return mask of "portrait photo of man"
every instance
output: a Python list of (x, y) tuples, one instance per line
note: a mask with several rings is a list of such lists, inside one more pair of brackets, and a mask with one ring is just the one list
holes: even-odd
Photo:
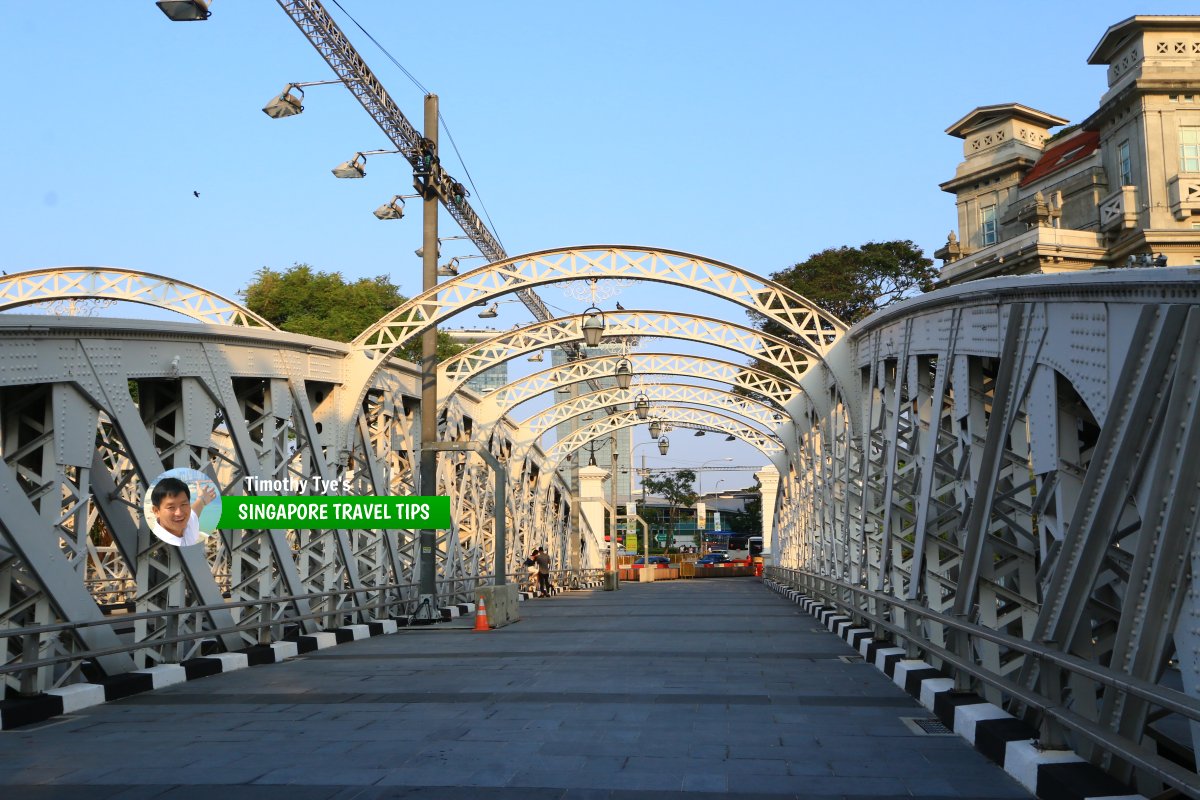
[(206, 537), (201, 529), (200, 516), (206, 506), (218, 497), (213, 483), (201, 474), (201, 480), (194, 481), (195, 491), (180, 477), (165, 473), (152, 486), (149, 499), (150, 511), (147, 518), (151, 532), (161, 540), (174, 546), (185, 547), (202, 543)]

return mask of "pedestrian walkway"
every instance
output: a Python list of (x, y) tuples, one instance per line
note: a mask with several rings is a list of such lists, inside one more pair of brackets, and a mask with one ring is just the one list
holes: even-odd
[(874, 668), (855, 660), (854, 651), (800, 610), (750, 577), (622, 585), (620, 592), (582, 591), (521, 603), (522, 622), (499, 630), (475, 633), (468, 620), (351, 642), (289, 661), (193, 681), (0, 734), (0, 796), (17, 800), (275, 799), (296, 800), (407, 798), (537, 800), (627, 800), (701, 795), (740, 798), (1029, 798), (1027, 792), (958, 737), (917, 734), (903, 719), (932, 716)]

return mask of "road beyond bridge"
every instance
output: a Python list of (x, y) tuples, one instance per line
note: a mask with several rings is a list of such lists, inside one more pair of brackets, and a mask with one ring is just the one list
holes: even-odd
[(519, 624), (482, 634), (465, 621), (351, 642), (288, 661), (198, 680), (99, 706), (37, 726), (0, 733), (0, 794), (22, 800), (167, 798), (323, 800), (329, 798), (633, 799), (702, 795), (742, 798), (1029, 797), (1020, 785), (955, 735), (919, 735), (903, 718), (928, 719), (931, 714), (806, 614), (752, 578), (622, 585), (620, 592), (584, 591), (524, 602)]

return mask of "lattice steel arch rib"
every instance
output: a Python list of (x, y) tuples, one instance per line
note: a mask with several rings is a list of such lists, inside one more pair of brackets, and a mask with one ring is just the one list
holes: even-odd
[[(660, 411), (659, 419), (681, 425), (687, 424), (732, 434), (752, 445), (778, 465), (778, 461), (784, 458), (786, 452), (783, 443), (773, 435), (760, 433), (731, 416), (692, 408), (667, 408)], [(612, 415), (576, 430), (546, 451), (547, 462), (554, 467), (565, 457), (589, 442), (619, 429), (645, 423), (633, 410)]]
[[(636, 394), (644, 394), (650, 402), (673, 404), (702, 405), (733, 414), (768, 428), (784, 420), (780, 411), (750, 398), (713, 388), (675, 383), (658, 384), (650, 383), (628, 389), (610, 388), (574, 397), (536, 414), (523, 422), (514, 434), (514, 438), (528, 437), (529, 441), (536, 441), (559, 424), (582, 415), (601, 410), (611, 405), (632, 403)], [(652, 412), (661, 412), (665, 406), (652, 406)], [(749, 429), (769, 436), (750, 425), (746, 425)]]
[[(709, 344), (758, 358), (783, 372), (795, 383), (807, 372), (817, 357), (782, 339), (754, 329), (706, 316), (652, 311), (622, 311), (606, 313), (609, 335), (677, 338)], [(573, 316), (527, 326), (506, 332), (461, 352), (443, 362), (439, 369), (439, 385), (446, 394), (452, 393), (473, 375), (511, 358), (565, 342), (582, 340), (581, 317)]]
[[(783, 407), (802, 391), (798, 383), (749, 366), (706, 357), (666, 353), (631, 353), (628, 357), (634, 375), (685, 375), (691, 378), (715, 381), (756, 393)], [(617, 365), (626, 356), (604, 355), (551, 367), (512, 382), (489, 393), (480, 399), (475, 419), (497, 419), (507, 415), (517, 406), (545, 392), (590, 379), (614, 378)]]
[(17, 273), (0, 278), (0, 312), (38, 303), (72, 299), (106, 299), (150, 305), (177, 312), (203, 323), (277, 329), (273, 324), (241, 305), (220, 295), (186, 282), (151, 273), (112, 267), (94, 267), (81, 266), (50, 268)]
[(678, 251), (609, 245), (597, 245), (537, 252), (496, 262), (446, 281), (395, 309), (352, 342), (354, 349), (388, 354), (426, 328), (484, 300), (494, 299), (515, 291), (544, 284), (598, 278), (638, 279), (672, 284), (709, 293), (742, 306), (781, 324), (814, 354), (823, 355), (846, 330), (845, 324), (807, 299), (775, 283), (740, 268)]

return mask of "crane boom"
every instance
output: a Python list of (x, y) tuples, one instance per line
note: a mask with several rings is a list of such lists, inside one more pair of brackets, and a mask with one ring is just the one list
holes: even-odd
[[(419, 131), (410, 123), (319, 0), (276, 0), (281, 7), (343, 82), (389, 139), (417, 171), (422, 168), (422, 137)], [(461, 185), (436, 163), (426, 185), (433, 188), (442, 204), (460, 226), (464, 233), (490, 262), (507, 259), (506, 252), (467, 201), (464, 193), (454, 191)], [(522, 302), (540, 323), (554, 317), (533, 289), (522, 289), (516, 293)], [(576, 346), (567, 352), (579, 350)]]

